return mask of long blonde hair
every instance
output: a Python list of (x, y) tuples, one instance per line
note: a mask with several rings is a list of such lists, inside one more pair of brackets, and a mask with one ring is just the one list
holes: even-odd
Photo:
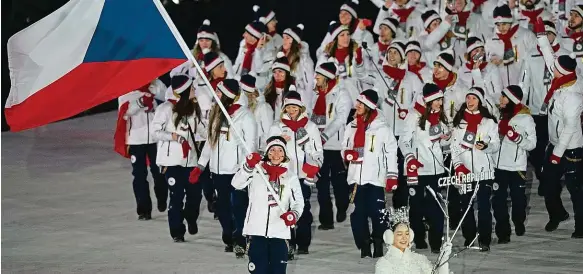
[[(301, 45), (299, 44), (294, 40), (293, 40), (288, 53), (287, 56), (291, 71), (295, 71), (297, 67), (300, 62), (301, 54)], [(279, 50), (280, 52), (284, 52), (283, 47), (282, 45)]]
[[(193, 55), (196, 59), (202, 52), (202, 49), (199, 44), (200, 43), (196, 43), (194, 48), (192, 50)], [(220, 49), (217, 44), (216, 41), (212, 40), (211, 47), (211, 51), (216, 53), (218, 54), (220, 53)], [(201, 61), (203, 60), (198, 60)]]

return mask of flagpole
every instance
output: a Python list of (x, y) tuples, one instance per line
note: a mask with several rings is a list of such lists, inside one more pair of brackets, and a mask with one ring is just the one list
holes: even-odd
[[(240, 141), (245, 151), (246, 155), (252, 153), (241, 137), (230, 116), (212, 87), (208, 79), (185, 42), (165, 9), (159, 0), (153, 0), (160, 13), (171, 31), (177, 40), (178, 43), (189, 61), (194, 64), (199, 75), (201, 77), (208, 88), (209, 93), (212, 95), (223, 114), (233, 129), (235, 137)], [(258, 173), (262, 178), (270, 193), (275, 199), (277, 205), (284, 214), (288, 211), (281, 203), (279, 195), (275, 191), (265, 175), (263, 170), (259, 165), (254, 166), (258, 171)]]

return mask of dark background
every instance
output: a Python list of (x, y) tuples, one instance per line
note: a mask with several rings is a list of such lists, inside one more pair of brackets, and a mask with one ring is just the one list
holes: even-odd
[[(209, 19), (212, 25), (218, 33), (222, 49), (233, 61), (236, 57), (240, 41), (246, 24), (254, 20), (253, 5), (259, 5), (262, 9), (273, 8), (276, 13), (276, 17), (279, 22), (277, 32), (282, 33), (285, 28), (301, 23), (305, 25), (303, 39), (309, 43), (312, 57), (315, 58), (315, 51), (320, 44), (325, 35), (330, 20), (337, 20), (339, 9), (344, 0), (257, 0), (253, 1), (241, 0), (184, 0), (177, 6), (169, 0), (165, 7), (184, 39), (190, 47), (195, 43), (197, 29), (204, 19)], [(7, 58), (6, 45), (9, 37), (44, 17), (62, 6), (68, 0), (3, 0), (2, 5), (2, 119), (2, 131), (8, 130), (4, 115), (4, 107), (10, 88), (10, 81)], [(375, 20), (378, 10), (369, 0), (360, 0), (359, 17)], [(81, 113), (78, 116), (91, 114), (115, 109), (117, 105), (117, 99)], [(162, 77), (163, 82), (169, 80)]]

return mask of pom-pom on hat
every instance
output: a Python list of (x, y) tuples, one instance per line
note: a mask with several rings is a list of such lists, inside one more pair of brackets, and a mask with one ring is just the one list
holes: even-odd
[(206, 19), (205, 19), (202, 24), (199, 28), (197, 32), (197, 40), (200, 39), (209, 39), (214, 41), (218, 44), (218, 40), (216, 34), (216, 33), (210, 24), (211, 24), (210, 20)]
[(288, 35), (295, 41), (299, 44), (302, 42), (302, 38), (304, 27), (304, 25), (302, 24), (298, 24), (297, 26), (285, 29), (283, 33)]
[(289, 73), (291, 70), (288, 59), (283, 52), (278, 52), (276, 56), (277, 58), (273, 64), (272, 66), (272, 70), (279, 69), (281, 69)]

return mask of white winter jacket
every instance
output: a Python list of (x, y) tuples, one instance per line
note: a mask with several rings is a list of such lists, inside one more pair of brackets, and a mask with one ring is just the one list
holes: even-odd
[[(305, 136), (303, 133), (299, 133), (300, 129), (295, 133), (281, 121), (290, 119), (288, 114), (283, 114), (282, 119), (271, 127), (265, 139), (274, 136), (289, 136), (286, 149), (287, 155), (290, 159), (289, 170), (301, 179), (306, 178), (306, 174), (302, 171), (303, 164), (306, 163), (317, 166), (321, 166), (323, 161), (323, 150), (320, 132), (315, 124), (309, 120), (305, 127)], [(308, 117), (304, 112), (299, 118)], [(261, 146), (265, 147), (266, 143)]]
[[(505, 87), (509, 85), (518, 85), (523, 71), (525, 56), (532, 52), (533, 49), (536, 50), (536, 37), (530, 30), (519, 27), (515, 34), (511, 39), (514, 50), (515, 62), (508, 65), (500, 64), (499, 68), (500, 76), (502, 80), (502, 85)], [(502, 40), (498, 38), (498, 34), (494, 34), (491, 38), (486, 41), (485, 48), (487, 55), (487, 61), (490, 62), (494, 56), (503, 60), (504, 52), (504, 44)]]
[[(261, 177), (256, 169), (249, 173), (245, 168), (241, 168), (235, 175), (231, 183), (234, 188), (241, 190), (248, 187), (249, 199), (245, 221), (242, 234), (248, 236), (262, 236), (268, 238), (291, 239), (291, 233), (290, 227), (286, 226), (284, 220), (279, 217), (286, 212), (282, 212), (278, 206), (270, 206), (268, 202), (269, 192), (265, 182)], [(295, 213), (297, 220), (302, 215), (304, 206), (304, 201), (298, 178), (292, 173), (289, 171), (281, 175), (279, 179), (280, 187), (274, 187), (278, 193), (282, 206)], [(263, 161), (257, 164), (262, 165)], [(269, 175), (265, 174), (266, 178)], [(282, 165), (287, 166), (287, 164)]]
[[(421, 13), (416, 7), (410, 14), (407, 19), (405, 23), (400, 23), (399, 26), (400, 31), (404, 36), (405, 39), (415, 39), (425, 30), (423, 21), (421, 17), (422, 11)], [(380, 25), (380, 21), (384, 19), (389, 17), (399, 19), (399, 17), (392, 11), (399, 8), (397, 4), (393, 3), (391, 7), (388, 9), (383, 5), (380, 9), (375, 22), (375, 26)], [(414, 6), (414, 4), (411, 0), (410, 2), (406, 4), (404, 8), (409, 8)]]
[[(356, 184), (362, 185), (366, 184), (370, 184), (384, 188), (386, 184), (386, 179), (390, 177), (398, 177), (397, 158), (397, 142), (383, 118), (379, 113), (366, 130), (365, 144), (357, 163), (354, 161), (349, 163), (347, 175), (347, 181), (349, 185)], [(344, 134), (342, 156), (346, 150), (354, 150), (354, 137), (357, 129), (356, 118), (347, 126)]]
[[(363, 64), (356, 64), (356, 52), (353, 53), (353, 57), (350, 63), (352, 65), (348, 66), (350, 55), (346, 56), (345, 60), (339, 61), (334, 58), (336, 64), (338, 68), (338, 77), (339, 83), (343, 85), (348, 93), (353, 104), (349, 107), (354, 108), (356, 100), (362, 91), (361, 81), (367, 77), (365, 62), (365, 56), (366, 54), (363, 48)], [(328, 62), (329, 57), (326, 53), (320, 57), (318, 61), (318, 65), (324, 62)]]
[(553, 154), (561, 158), (565, 150), (583, 147), (583, 135), (581, 125), (581, 116), (583, 109), (583, 82), (579, 79), (574, 83), (565, 85), (555, 91), (548, 104), (548, 118), (549, 140), (554, 146)]
[[(212, 173), (219, 174), (235, 174), (245, 160), (247, 153), (243, 146), (245, 146), (252, 152), (257, 151), (256, 142), (257, 144), (257, 135), (256, 122), (247, 105), (245, 96), (242, 96), (234, 103), (242, 105), (231, 117), (234, 124), (229, 126), (225, 125), (222, 126), (218, 142), (212, 148), (210, 140), (205, 143), (198, 164), (202, 168), (209, 166)], [(212, 124), (209, 124), (208, 131), (213, 131)], [(237, 136), (233, 130), (237, 130), (238, 135), (243, 140), (239, 140)]]
[[(379, 80), (382, 72), (382, 65), (385, 59), (388, 49), (382, 52), (379, 48), (379, 42), (372, 44), (367, 46), (369, 47), (365, 50), (363, 47), (363, 57), (365, 60), (366, 70), (367, 76), (361, 81), (363, 85), (363, 90), (373, 88), (378, 78)], [(387, 43), (390, 44), (390, 42)]]
[[(326, 108), (325, 127), (321, 132), (328, 138), (323, 147), (326, 150), (342, 150), (342, 141), (347, 119), (351, 109), (354, 103), (351, 100), (347, 90), (341, 83), (337, 83), (335, 87), (326, 94)], [(309, 114), (311, 121), (315, 121), (316, 117), (312, 113), (319, 94), (315, 94), (312, 98), (312, 102), (306, 107)]]
[(433, 64), (436, 59), (440, 53), (447, 50), (451, 50), (458, 54), (460, 53), (454, 50), (454, 45), (457, 39), (454, 37), (443, 39), (450, 30), (452, 26), (446, 21), (442, 21), (440, 25), (434, 30), (429, 34), (425, 29), (421, 32), (418, 38), (421, 48), (424, 57), (427, 62), (428, 66), (433, 68)]
[(232, 78), (239, 80), (241, 76), (242, 76), (251, 72), (255, 73), (256, 81), (255, 85), (258, 89), (262, 90), (269, 81), (269, 75), (271, 71), (271, 66), (272, 62), (276, 59), (276, 53), (274, 49), (270, 46), (268, 46), (269, 42), (261, 48), (255, 48), (252, 58), (251, 70), (247, 72), (244, 72), (242, 67), (245, 55), (248, 49), (247, 49), (246, 45), (244, 38), (240, 43), (238, 54), (233, 65), (234, 75), (236, 75)]
[(268, 136), (268, 132), (272, 126), (273, 122), (273, 110), (265, 101), (264, 95), (260, 93), (256, 99), (257, 101), (255, 109), (253, 112), (253, 115), (255, 119), (257, 127), (257, 139), (256, 146), (261, 152), (264, 147), (263, 144)]
[[(197, 165), (198, 157), (195, 148), (195, 135), (197, 134), (206, 135), (206, 129), (201, 120), (193, 115), (187, 118), (187, 125), (182, 119), (176, 127), (174, 120), (176, 115), (173, 111), (173, 104), (168, 101), (158, 106), (154, 118), (151, 124), (155, 138), (158, 140), (156, 164), (159, 166), (174, 166), (193, 167)], [(184, 138), (188, 141), (191, 148), (186, 159), (183, 156), (182, 144), (172, 139), (173, 133)]]
[(445, 88), (444, 93), (443, 108), (451, 128), (451, 123), (453, 122), (453, 118), (463, 103), (465, 103), (465, 97), (469, 88), (465, 85), (457, 77)]
[[(200, 76), (194, 81), (195, 89), (195, 95), (197, 99), (199, 106), (201, 110), (201, 120), (203, 124), (207, 127), (209, 123), (210, 114), (212, 106), (213, 106), (214, 98), (210, 93), (216, 91), (211, 91), (204, 82)], [(196, 141), (204, 141), (208, 138), (206, 135), (202, 135), (196, 134)]]
[(294, 70), (291, 71), (291, 75), (295, 78), (296, 82), (296, 86), (297, 90), (300, 94), (303, 101), (307, 102), (311, 101), (311, 96), (313, 96), (314, 82), (314, 68), (315, 66), (313, 61), (310, 56), (309, 45), (305, 42), (301, 42), (301, 52), (298, 64), (297, 65)]
[(499, 150), (500, 142), (497, 124), (491, 119), (483, 118), (478, 126), (475, 141), (483, 141), (488, 145), (486, 149), (480, 150), (473, 148), (466, 148), (462, 147), (461, 142), (465, 133), (467, 124), (463, 119), (461, 124), (453, 128), (452, 141), (451, 148), (452, 158), (454, 166), (461, 164), (465, 165), (472, 173), (489, 172), (494, 172), (495, 164), (493, 160), (494, 153)]
[(508, 171), (526, 171), (527, 165), (527, 152), (535, 148), (537, 140), (534, 120), (530, 114), (528, 108), (524, 107), (520, 112), (510, 119), (509, 126), (522, 137), (518, 143), (510, 140), (506, 135), (507, 134), (501, 136), (501, 140), (500, 147), (494, 158), (496, 164), (496, 168)]
[[(126, 144), (129, 145), (152, 144), (157, 142), (153, 135), (153, 131), (150, 126), (151, 121), (154, 119), (154, 114), (158, 105), (155, 99), (153, 103), (154, 109), (149, 112), (146, 112), (146, 107), (141, 104), (140, 100), (145, 94), (145, 93), (135, 90), (118, 98), (118, 105), (120, 106), (127, 102), (129, 104), (127, 112), (123, 118), (127, 121), (128, 132), (127, 133)], [(157, 100), (164, 101), (165, 91), (166, 87), (164, 83), (158, 79), (154, 79), (149, 86), (149, 91)]]
[[(422, 92), (423, 85), (418, 76), (411, 72), (406, 71), (405, 75), (399, 86), (398, 90), (394, 91), (389, 91), (389, 89), (382, 80), (378, 81), (375, 87), (378, 91), (381, 112), (383, 115), (391, 131), (394, 136), (400, 136), (404, 134), (405, 130), (405, 119), (408, 112), (414, 105), (417, 94)], [(383, 73), (383, 77), (387, 83), (391, 83), (392, 81), (390, 77), (385, 73)]]
[(503, 89), (502, 82), (500, 76), (499, 67), (489, 62), (483, 70), (475, 69), (469, 70), (465, 62), (460, 68), (458, 72), (459, 81), (461, 81), (465, 86), (472, 87), (476, 86), (481, 87), (492, 102), (498, 102), (501, 95)]
[(419, 120), (423, 114), (414, 109), (407, 115), (405, 123), (405, 131), (398, 141), (402, 154), (406, 157), (411, 155), (425, 166), (416, 169), (419, 175), (439, 175), (445, 172), (442, 146), (447, 144), (447, 141), (442, 141), (440, 137), (443, 134), (449, 134), (449, 129), (446, 124), (441, 121), (436, 126), (431, 126), (428, 120), (425, 123), (425, 127), (423, 130), (419, 125)]

